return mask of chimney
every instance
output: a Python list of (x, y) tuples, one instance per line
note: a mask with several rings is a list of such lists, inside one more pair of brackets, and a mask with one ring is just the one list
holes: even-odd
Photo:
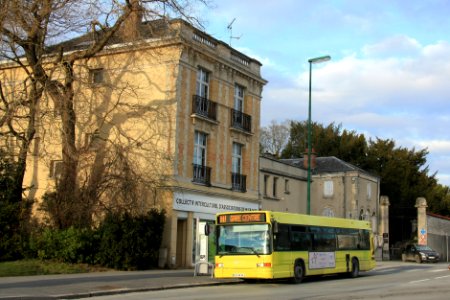
[(120, 28), (118, 33), (121, 38), (124, 42), (130, 42), (139, 39), (140, 35), (139, 29), (143, 18), (144, 9), (140, 4), (140, 0), (131, 0), (131, 12), (127, 19), (125, 19)]
[[(314, 148), (312, 148), (311, 153), (311, 169), (315, 169), (316, 167), (316, 159), (317, 155)], [(306, 149), (303, 156), (303, 167), (306, 169), (308, 169), (308, 149)]]

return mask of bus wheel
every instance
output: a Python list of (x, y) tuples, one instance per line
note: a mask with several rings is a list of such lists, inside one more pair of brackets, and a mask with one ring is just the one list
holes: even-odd
[(294, 273), (293, 282), (296, 283), (301, 283), (304, 278), (305, 274), (304, 266), (302, 262), (300, 261), (296, 261), (294, 267)]
[(355, 278), (359, 276), (359, 262), (357, 258), (353, 258), (352, 261), (352, 268), (350, 273), (350, 277), (353, 278)]

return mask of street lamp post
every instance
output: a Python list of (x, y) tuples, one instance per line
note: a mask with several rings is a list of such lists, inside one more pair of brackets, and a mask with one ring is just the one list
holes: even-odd
[(308, 159), (307, 186), (307, 214), (310, 215), (311, 213), (310, 201), (311, 195), (311, 154), (312, 154), (311, 135), (312, 128), (311, 121), (311, 94), (312, 64), (315, 64), (328, 61), (332, 58), (328, 56), (324, 56), (313, 58), (308, 60), (309, 64), (309, 92), (308, 115)]

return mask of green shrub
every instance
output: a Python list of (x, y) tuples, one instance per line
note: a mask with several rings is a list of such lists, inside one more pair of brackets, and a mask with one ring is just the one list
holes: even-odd
[(86, 263), (95, 264), (95, 246), (99, 243), (96, 240), (96, 236), (94, 231), (87, 229), (79, 229), (72, 227), (62, 230), (46, 228), (39, 234), (33, 237), (33, 242), (31, 243), (39, 259), (51, 259), (69, 263)]
[(53, 260), (68, 263), (87, 263), (93, 265), (99, 264), (106, 267), (125, 270), (148, 269), (157, 267), (159, 249), (161, 244), (165, 218), (165, 211), (153, 209), (144, 215), (134, 216), (127, 213), (108, 214), (96, 230), (75, 228), (59, 229), (45, 228), (35, 230), (30, 239), (30, 253), (34, 253), (36, 257), (42, 260)]
[(127, 213), (119, 214), (109, 214), (104, 220), (99, 228), (100, 242), (98, 257), (98, 261), (104, 266), (117, 269), (133, 270), (134, 269), (148, 269), (157, 266), (158, 258), (158, 253), (162, 239), (162, 234), (164, 226), (165, 216), (164, 210), (160, 211), (153, 209), (144, 215), (134, 217)]

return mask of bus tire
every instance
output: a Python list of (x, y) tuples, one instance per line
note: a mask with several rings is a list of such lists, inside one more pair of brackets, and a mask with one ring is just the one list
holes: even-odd
[(297, 283), (297, 284), (302, 282), (305, 276), (305, 271), (304, 264), (301, 260), (297, 260), (295, 263), (294, 268), (294, 275), (293, 280), (292, 278), (293, 283)]
[(353, 258), (352, 261), (352, 268), (350, 273), (350, 277), (353, 278), (357, 278), (359, 276), (359, 272), (360, 268), (358, 259), (357, 258)]

